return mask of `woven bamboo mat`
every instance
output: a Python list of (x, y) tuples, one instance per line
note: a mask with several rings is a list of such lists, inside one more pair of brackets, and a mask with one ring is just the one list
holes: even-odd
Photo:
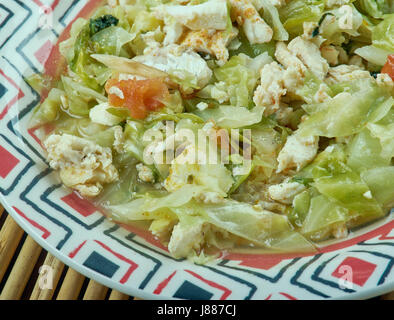
[[(72, 269), (66, 266), (52, 255), (43, 249), (29, 236), (23, 231), (0, 205), (0, 300), (139, 300), (138, 298), (128, 296), (120, 292), (113, 290), (83, 276)], [(39, 270), (44, 264), (53, 268), (53, 280), (52, 285), (53, 289), (40, 289), (40, 275)], [(394, 300), (394, 292), (377, 298), (385, 300)]]
[[(117, 291), (113, 290), (83, 276), (65, 265), (49, 253), (44, 250), (29, 236), (23, 231), (0, 205), (0, 300), (115, 300), (138, 300), (138, 298), (131, 297)], [(49, 266), (53, 268), (52, 289), (40, 289), (40, 268), (43, 265)]]

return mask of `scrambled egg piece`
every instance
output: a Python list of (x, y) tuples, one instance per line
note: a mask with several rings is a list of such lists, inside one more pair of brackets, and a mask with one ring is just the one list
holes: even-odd
[(271, 41), (273, 35), (273, 31), (269, 25), (261, 18), (258, 12), (255, 7), (250, 0), (229, 0), (232, 8), (231, 13), (232, 19), (236, 21), (240, 26), (242, 26), (246, 36), (251, 44), (261, 43), (265, 43)]
[(231, 32), (225, 31), (218, 31), (211, 29), (204, 29), (197, 31), (189, 31), (186, 35), (181, 44), (198, 52), (202, 52), (207, 53), (215, 57), (218, 61), (218, 65), (223, 65), (227, 61), (229, 57), (229, 53), (227, 47), (232, 40), (238, 35), (238, 30), (234, 26)]
[(322, 57), (318, 46), (302, 37), (297, 37), (288, 43), (288, 47), (289, 51), (300, 60), (304, 63), (304, 64), (315, 76), (321, 80), (323, 80), (328, 72), (329, 66), (326, 60)]
[(166, 5), (160, 6), (155, 9), (156, 14), (163, 19), (167, 15), (172, 17), (177, 21), (191, 30), (211, 29), (220, 30), (225, 30), (227, 25), (228, 11), (226, 0), (211, 0), (201, 4), (195, 5)]
[(306, 188), (304, 185), (297, 182), (290, 182), (286, 181), (279, 184), (273, 185), (268, 188), (268, 191), (269, 195), (272, 199), (285, 204), (290, 204), (292, 203), (295, 196), (305, 190)]
[(204, 222), (201, 220), (197, 220), (195, 224), (186, 224), (179, 222), (173, 229), (169, 244), (168, 245), (169, 252), (176, 258), (187, 257), (193, 250), (199, 250), (204, 241)]
[(356, 80), (358, 79), (371, 78), (371, 76), (369, 72), (360, 68), (359, 66), (353, 65), (340, 65), (335, 67), (329, 68), (328, 75), (326, 82), (329, 84), (333, 84), (343, 82)]
[(166, 47), (153, 49), (147, 54), (134, 57), (133, 60), (158, 69), (173, 75), (182, 80), (191, 80), (184, 78), (188, 75), (192, 75), (196, 81), (196, 85), (201, 88), (205, 86), (210, 80), (212, 76), (212, 71), (208, 66), (205, 60), (200, 57), (197, 53), (186, 50), (182, 47), (174, 44)]
[(114, 141), (113, 146), (115, 150), (119, 153), (123, 152), (124, 150), (124, 138), (123, 129), (120, 125), (113, 127), (114, 133)]
[(294, 113), (294, 109), (290, 107), (289, 107), (285, 104), (281, 104), (279, 108), (280, 109), (275, 112), (275, 116), (278, 123), (283, 126), (290, 124), (291, 120), (292, 117)]
[(112, 163), (112, 154), (110, 148), (104, 148), (86, 139), (66, 134), (60, 135), (52, 134), (44, 141), (44, 145), (48, 153), (48, 158), (51, 169), (60, 170), (60, 178), (65, 185), (77, 190), (83, 196), (92, 197), (96, 196), (101, 192), (103, 184), (114, 182), (119, 178), (118, 173), (115, 167)]
[(162, 45), (166, 46), (171, 44), (180, 43), (185, 49), (190, 48), (197, 52), (203, 52), (214, 56), (219, 62), (219, 64), (224, 64), (228, 59), (229, 55), (227, 47), (230, 43), (238, 34), (238, 31), (234, 26), (231, 31), (227, 31), (228, 23), (228, 13), (227, 2), (224, 0), (212, 0), (196, 5), (164, 5), (155, 9), (159, 18), (164, 20), (165, 25), (163, 29), (166, 35)]
[(275, 55), (277, 59), (282, 65), (281, 67), (277, 62), (273, 62), (264, 66), (260, 72), (261, 75), (260, 84), (255, 90), (253, 99), (256, 105), (265, 107), (264, 115), (267, 116), (280, 111), (281, 107), (281, 97), (289, 93), (295, 93), (296, 89), (302, 85), (307, 69), (300, 59), (299, 59), (289, 51), (285, 43), (279, 41), (276, 46), (276, 50)]
[[(256, 105), (265, 107), (264, 115), (268, 116), (274, 113), (290, 113), (281, 109), (281, 97), (287, 94), (296, 94), (297, 89), (303, 85), (306, 74), (308, 70), (320, 79), (323, 80), (328, 72), (329, 66), (326, 60), (322, 57), (318, 46), (302, 37), (296, 37), (287, 45), (283, 42), (277, 42), (276, 47), (275, 56), (281, 65), (275, 62), (266, 65), (260, 70), (261, 75), (260, 84), (255, 90), (253, 99)], [(328, 98), (327, 89), (327, 85), (322, 85), (314, 98), (316, 102), (321, 102)]]
[(333, 227), (331, 232), (333, 236), (337, 239), (343, 239), (347, 237), (349, 232), (348, 233), (348, 229), (345, 223), (342, 223), (338, 225)]
[(136, 168), (138, 173), (138, 177), (141, 181), (146, 182), (153, 183), (155, 180), (154, 174), (152, 170), (148, 167), (141, 163), (140, 163), (136, 165)]
[(298, 171), (311, 161), (313, 160), (317, 153), (318, 149), (318, 145), (319, 137), (312, 136), (310, 137), (304, 137), (300, 135), (298, 131), (296, 131), (292, 135), (288, 137), (286, 142), (284, 146), (280, 152), (277, 158), (278, 164), (277, 173), (284, 172), (292, 169), (296, 169)]
[[(101, 103), (92, 108), (89, 113), (89, 116), (92, 122), (108, 126), (113, 126), (121, 122), (122, 120), (121, 118), (114, 115), (113, 115), (106, 110), (111, 107), (108, 103)], [(112, 87), (118, 89), (122, 94), (123, 96), (123, 92), (119, 89), (115, 87)], [(114, 93), (111, 90), (110, 91), (110, 93)]]
[(275, 56), (278, 61), (279, 62), (286, 68), (293, 68), (298, 72), (300, 77), (304, 77), (307, 70), (307, 69), (301, 60), (296, 56), (289, 50), (287, 45), (283, 42), (277, 42), (276, 47)]
[(339, 52), (334, 45), (325, 45), (320, 48), (321, 56), (328, 62), (330, 66), (334, 66), (338, 64), (339, 62)]
[(261, 71), (261, 82), (259, 86), (255, 89), (253, 100), (257, 106), (267, 106), (263, 114), (267, 116), (279, 110), (280, 98), (285, 95), (287, 91), (284, 83), (285, 77), (285, 71), (277, 62), (273, 62), (264, 66)]

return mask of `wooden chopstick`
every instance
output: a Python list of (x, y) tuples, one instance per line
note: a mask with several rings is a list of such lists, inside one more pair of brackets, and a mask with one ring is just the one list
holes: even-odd
[(93, 280), (90, 280), (87, 288), (85, 293), (83, 297), (83, 300), (104, 300), (106, 296), (108, 289), (108, 288), (100, 284)]
[(128, 300), (129, 298), (129, 296), (120, 292), (116, 290), (112, 290), (110, 296), (109, 295), (109, 300)]
[(20, 298), (24, 290), (40, 254), (42, 249), (30, 236), (27, 236), (25, 241), (20, 252), (11, 272), (3, 289), (0, 295), (0, 300), (16, 300)]
[(16, 223), (11, 217), (12, 216), (7, 216), (4, 224), (0, 231), (0, 281), (2, 280), (5, 273), (11, 261), (13, 256), (24, 233), (24, 232)]
[(49, 253), (48, 253), (44, 262), (43, 266), (50, 268), (51, 274), (45, 274), (49, 277), (51, 277), (51, 282), (52, 288), (43, 288), (41, 284), (40, 277), (36, 282), (32, 293), (29, 300), (51, 300), (55, 291), (61, 275), (64, 268), (64, 264)]
[[(78, 299), (84, 282), (86, 278), (81, 274), (68, 267), (65, 277), (60, 284), (59, 281), (63, 272), (65, 265), (51, 254), (47, 252), (43, 265), (52, 271), (49, 275), (51, 278), (52, 289), (44, 286), (41, 277), (46, 275), (42, 273), (38, 276), (33, 289), (30, 295), (30, 300), (49, 300), (54, 298), (57, 286), (59, 291), (56, 297), (57, 300), (73, 300)], [(5, 300), (20, 299), (25, 290), (37, 262), (43, 249), (29, 236), (27, 236), (17, 257), (12, 269), (0, 294), (0, 299)], [(4, 223), (1, 227), (0, 232), (0, 283), (3, 278), (21, 241), (23, 238), (24, 232), (12, 218), (11, 218), (0, 204), (0, 217), (2, 217)], [(106, 287), (92, 280), (90, 280), (83, 297), (84, 300), (102, 300), (107, 297), (109, 288)], [(110, 300), (128, 300), (129, 296), (120, 292), (112, 289), (108, 298)]]
[(394, 300), (394, 290), (393, 292), (386, 294), (380, 297), (381, 300)]
[(85, 278), (83, 275), (70, 268), (68, 268), (67, 272), (56, 298), (58, 300), (76, 300), (78, 297), (84, 282)]

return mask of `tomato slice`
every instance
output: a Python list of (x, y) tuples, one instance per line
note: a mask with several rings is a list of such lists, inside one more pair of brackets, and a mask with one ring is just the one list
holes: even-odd
[(394, 81), (394, 54), (390, 54), (392, 55), (389, 55), (386, 63), (383, 67), (381, 71), (381, 73), (385, 73), (388, 74)]
[(127, 80), (109, 79), (105, 86), (109, 99), (109, 104), (116, 107), (124, 107), (129, 109), (132, 117), (136, 119), (144, 119), (150, 112), (158, 110), (164, 106), (163, 102), (169, 98), (169, 93), (168, 88), (164, 82), (160, 79), (155, 79), (139, 80), (131, 79)]

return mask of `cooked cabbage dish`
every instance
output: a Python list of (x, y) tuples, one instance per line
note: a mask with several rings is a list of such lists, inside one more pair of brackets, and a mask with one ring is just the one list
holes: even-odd
[[(118, 223), (145, 229), (164, 245), (174, 258), (190, 258), (203, 263), (223, 252), (314, 252), (323, 240), (346, 238), (353, 229), (387, 216), (394, 204), (394, 1), (385, 0), (108, 0), (88, 19), (78, 18), (72, 25), (69, 38), (61, 43), (59, 48), (65, 62), (64, 70), (32, 115), (30, 127), (43, 129), (42, 143), (47, 160), (64, 185), (101, 208), (108, 218)], [(30, 78), (32, 86), (44, 87), (45, 75)]]

